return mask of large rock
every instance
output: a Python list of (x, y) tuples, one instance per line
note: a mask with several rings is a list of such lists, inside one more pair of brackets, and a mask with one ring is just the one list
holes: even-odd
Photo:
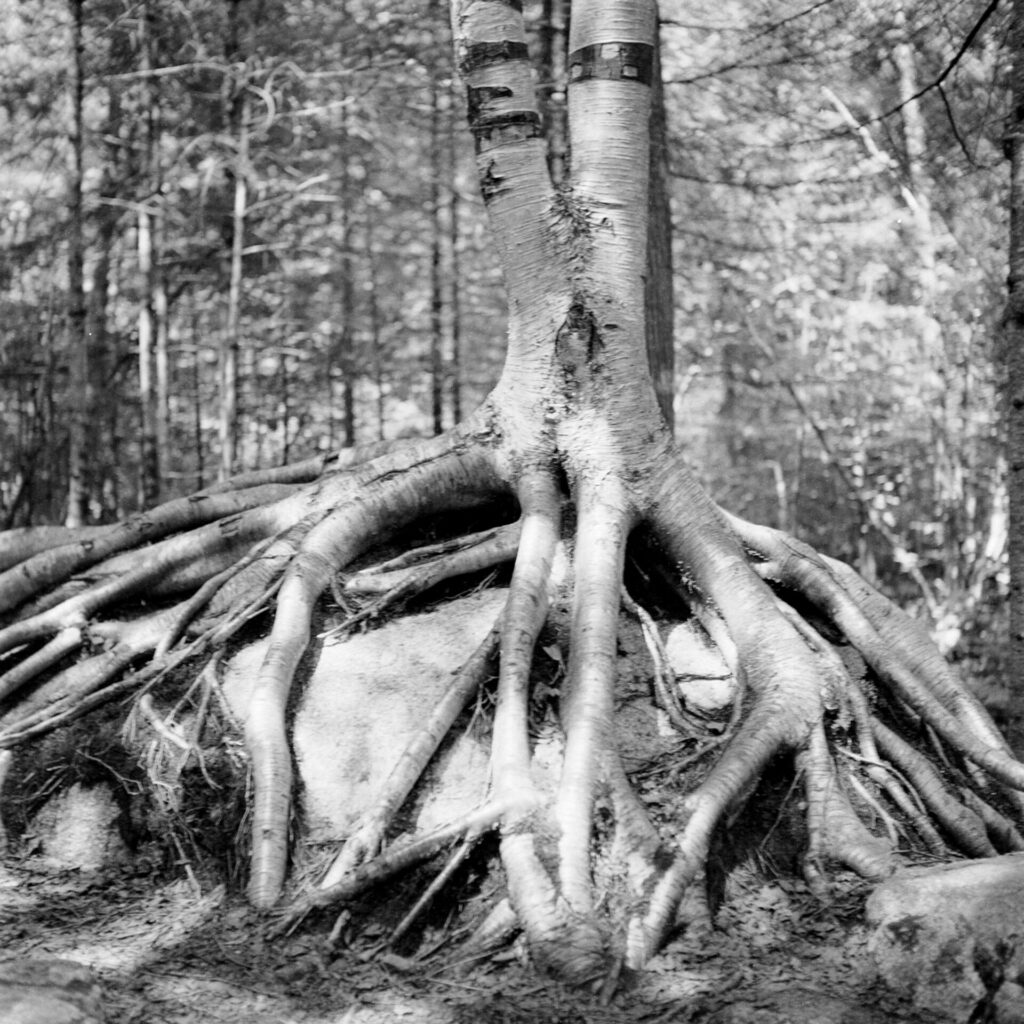
[(967, 1022), (977, 1010), (978, 1018), (1006, 1024), (1024, 1019), (1024, 1009), (1019, 1004), (1020, 984), (1024, 979), (1024, 853), (904, 871), (878, 886), (867, 902), (867, 919), (874, 929), (869, 945), (884, 981), (938, 1021)]
[(5, 1024), (101, 1024), (106, 1019), (102, 1005), (102, 993), (94, 975), (88, 968), (76, 962), (56, 959), (16, 959), (0, 962), (0, 1020)]
[[(506, 591), (494, 588), (448, 603), (427, 614), (408, 617), (322, 648), (296, 710), (292, 734), (293, 747), (303, 789), (302, 797), (305, 820), (312, 842), (346, 838), (360, 814), (369, 807), (406, 744), (428, 716), (457, 669), (465, 662), (490, 630), (506, 599)], [(479, 805), (487, 794), (488, 750), (470, 738), (449, 746), (433, 768), (437, 783), (416, 809), (416, 827), (425, 831)], [(223, 687), (238, 716), (244, 717), (250, 691), (265, 653), (265, 643), (245, 648), (230, 663)]]

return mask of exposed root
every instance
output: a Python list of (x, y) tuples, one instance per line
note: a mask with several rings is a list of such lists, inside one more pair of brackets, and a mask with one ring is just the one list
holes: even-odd
[(72, 528), (52, 525), (17, 528), (0, 532), (0, 573), (39, 553), (55, 548), (89, 541), (101, 536), (109, 530), (109, 526), (92, 526)]
[(171, 501), (147, 513), (143, 513), (73, 543), (47, 549), (19, 561), (0, 576), (0, 610), (12, 609), (82, 569), (95, 565), (117, 553), (177, 533), (271, 504), (293, 492), (293, 487), (271, 484), (208, 497), (199, 495)]
[(880, 721), (874, 720), (872, 724), (873, 735), (879, 750), (911, 783), (927, 808), (944, 829), (959, 849), (971, 856), (990, 856), (997, 852), (988, 839), (984, 824), (976, 814), (960, 803), (955, 794), (944, 782), (928, 759)]
[(170, 613), (165, 611), (129, 622), (100, 624), (92, 628), (90, 639), (99, 648), (98, 652), (85, 660), (74, 664), (37, 687), (0, 719), (0, 747), (12, 746), (33, 735), (50, 730), (59, 722), (66, 722), (68, 714), (78, 712), (88, 699), (112, 680), (117, 679), (126, 668), (142, 656), (152, 653), (164, 632)]
[(357, 611), (350, 612), (339, 625), (324, 633), (323, 639), (336, 638), (363, 622), (377, 618), (387, 609), (425, 591), (439, 583), (458, 576), (474, 573), (512, 561), (518, 549), (521, 527), (517, 522), (453, 541), (428, 546), (409, 553), (407, 558), (399, 558), (353, 575), (346, 579), (343, 586), (344, 594), (357, 596), (380, 595)]
[(284, 718), (285, 707), (295, 671), (310, 639), (310, 626), (316, 602), (333, 577), (374, 542), (437, 505), (448, 507), (459, 504), (454, 495), (472, 495), (494, 487), (487, 460), (481, 453), (475, 460), (459, 453), (457, 436), (423, 444), (395, 466), (390, 455), (383, 457), (384, 465), (372, 463), (361, 473), (358, 494), (329, 513), (309, 531), (283, 576), (267, 652), (250, 699), (245, 725), (246, 742), (251, 755), (253, 776), (252, 867), (248, 892), (256, 907), (271, 907), (281, 893), (288, 861), (288, 824), (290, 815), (292, 780), (290, 752)]
[(503, 946), (518, 932), (520, 927), (518, 918), (508, 898), (501, 898), (491, 909), (463, 945), (460, 952), (462, 965), (467, 966), (475, 961), (486, 957)]
[(794, 590), (811, 600), (826, 617), (835, 624), (856, 647), (872, 670), (935, 729), (948, 744), (1012, 789), (1024, 790), (1024, 765), (1015, 760), (1006, 743), (976, 699), (956, 681), (920, 624), (894, 607), (844, 564), (817, 555), (812, 549), (776, 530), (758, 527), (729, 516), (740, 537), (765, 559), (755, 567), (762, 576)]
[[(313, 464), (269, 486), (276, 500), (157, 539), (148, 547), (107, 556), (128, 534), (98, 535), (105, 547), (77, 592), (62, 589), (84, 553), (65, 549), (63, 576), (35, 555), (36, 610), (0, 631), (1, 750), (23, 742), (121, 692), (138, 691), (135, 722), (148, 721), (150, 776), (171, 802), (186, 763), (205, 771), (200, 737), (213, 701), (222, 701), (211, 668), (159, 713), (152, 687), (188, 659), (213, 655), (255, 615), (273, 606), (269, 645), (242, 725), (253, 781), (251, 901), (266, 909), (279, 899), (287, 867), (292, 788), (286, 705), (323, 594), (372, 599), (342, 622), (345, 629), (451, 576), (483, 572), (515, 557), (506, 605), (500, 620), (463, 665), (403, 753), (320, 884), (283, 911), (281, 928), (293, 927), (314, 908), (353, 901), (400, 870), (448, 850), (447, 859), (391, 937), (407, 934), (483, 833), (498, 826), (508, 896), (469, 947), (472, 956), (520, 928), (536, 964), (576, 983), (594, 983), (609, 997), (624, 969), (639, 968), (682, 922), (707, 915), (699, 891), (714, 831), (740, 812), (769, 762), (788, 756), (805, 790), (807, 842), (804, 872), (813, 890), (824, 896), (833, 865), (876, 879), (890, 872), (898, 849), (944, 856), (950, 847), (977, 856), (1024, 848), (1024, 773), (988, 719), (927, 646), (925, 634), (849, 570), (787, 537), (720, 513), (667, 446), (630, 484), (621, 474), (581, 465), (569, 475), (573, 500), (568, 658), (557, 698), (563, 749), (557, 782), (538, 780), (531, 729), (531, 674), (538, 641), (552, 611), (565, 508), (564, 481), (551, 459), (499, 456), (484, 416), (448, 435), (383, 451), (302, 485)], [(681, 737), (674, 777), (688, 787), (671, 828), (656, 828), (619, 758), (615, 701), (618, 624), (623, 607), (638, 619), (650, 653), (655, 699)], [(655, 618), (623, 590), (626, 539), (634, 528), (649, 532), (648, 556), (666, 559), (680, 594), (736, 678), (729, 721), (710, 727), (681, 702)], [(491, 794), (486, 805), (424, 836), (394, 837), (399, 811), (489, 671), (498, 654), (491, 750)], [(467, 507), (511, 492), (519, 499), (520, 521), (414, 550), (346, 577), (355, 560), (425, 514)], [(188, 586), (185, 597), (133, 619), (102, 620), (114, 605)], [(252, 487), (229, 488), (195, 505), (228, 499), (252, 500)], [(191, 506), (169, 503), (160, 522), (169, 523)]]
[[(83, 625), (98, 613), (116, 602), (125, 600), (145, 591), (152, 593), (159, 581), (165, 583), (177, 570), (187, 566), (190, 576), (199, 586), (231, 566), (253, 543), (261, 540), (269, 533), (280, 508), (280, 504), (251, 510), (247, 515), (232, 518), (228, 524), (219, 521), (144, 549), (141, 556), (134, 554), (132, 567), (122, 575), (116, 575), (48, 609), (13, 623), (0, 631), (0, 655), (32, 641), (49, 636), (65, 628)], [(232, 536), (229, 544), (224, 543), (225, 534)]]
[(809, 845), (804, 860), (804, 872), (810, 888), (824, 899), (828, 891), (824, 881), (828, 864), (835, 863), (845, 865), (866, 879), (880, 879), (888, 876), (894, 868), (892, 846), (870, 832), (854, 810), (842, 787), (828, 747), (823, 727), (819, 726), (812, 731), (809, 743), (798, 759), (798, 763), (803, 772), (808, 810)]
[(458, 844), (450, 855), (444, 867), (425, 890), (391, 933), (388, 942), (393, 946), (403, 938), (449, 882), (454, 874), (467, 858), (479, 833), (468, 837)]
[(617, 641), (622, 572), (626, 542), (632, 522), (632, 510), (626, 496), (617, 486), (581, 487), (578, 499), (579, 520), (576, 534), (575, 571), (571, 631), (572, 642), (567, 679), (563, 690), (561, 714), (566, 746), (556, 809), (560, 835), (559, 845), (560, 888), (573, 913), (590, 917), (594, 911), (590, 861), (593, 810), (602, 758), (612, 741), (613, 693), (617, 669)]
[(532, 951), (539, 963), (572, 979), (591, 974), (594, 955), (600, 955), (600, 939), (592, 935), (580, 942), (556, 887), (537, 851), (546, 828), (541, 812), (544, 802), (531, 777), (531, 756), (528, 730), (529, 684), (534, 647), (547, 615), (548, 588), (556, 546), (560, 535), (560, 496), (551, 474), (543, 471), (525, 477), (519, 494), (522, 511), (522, 535), (501, 632), (499, 679), (492, 746), (492, 783), (497, 800), (509, 809), (502, 822), (501, 857), (506, 871), (511, 904), (530, 939)]
[(389, 878), (413, 866), (429, 859), (454, 842), (469, 841), (493, 828), (506, 810), (500, 803), (493, 801), (425, 835), (393, 845), (374, 859), (365, 862), (357, 869), (328, 887), (308, 892), (282, 911), (274, 930), (278, 933), (287, 931), (314, 909), (353, 900)]

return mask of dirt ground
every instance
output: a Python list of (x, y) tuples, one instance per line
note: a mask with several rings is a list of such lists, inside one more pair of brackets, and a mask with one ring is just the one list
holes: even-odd
[(727, 1024), (773, 1024), (784, 1021), (824, 1024), (872, 1024), (918, 1020), (877, 982), (867, 951), (861, 912), (868, 888), (851, 880), (838, 886), (831, 906), (820, 905), (798, 881), (765, 881), (743, 866), (733, 872), (712, 929), (679, 937), (637, 978), (624, 980), (610, 1003), (538, 976), (515, 946), (484, 965), (460, 965), (458, 940), (445, 923), (428, 927), (412, 950), (390, 951), (380, 926), (344, 931), (340, 943), (330, 944), (331, 919), (309, 922), (289, 937), (269, 938), (267, 924), (223, 885), (205, 886), (194, 877), (118, 872), (51, 872), (30, 860), (5, 865), (0, 878), (0, 957), (61, 957), (93, 967), (104, 987), (108, 1020), (120, 1024), (219, 1022), (272, 1024), (375, 1024), (389, 1020), (428, 1024), (582, 1024), (590, 1022), (695, 1020)]
[[(794, 865), (798, 839), (779, 807), (791, 793), (789, 779), (767, 781), (750, 801), (735, 832), (723, 837), (713, 881), (714, 921), (681, 934), (636, 978), (622, 977), (610, 1002), (541, 977), (515, 943), (488, 962), (465, 963), (459, 923), (479, 919), (502, 887), (494, 851), (480, 850), (480, 860), (414, 934), (392, 949), (389, 933), (437, 869), (384, 886), (331, 941), (337, 915), (325, 912), (285, 937), (273, 937), (269, 923), (246, 906), (239, 884), (224, 884), (183, 859), (171, 867), (158, 840), (153, 855), (122, 858), (120, 869), (57, 871), (25, 834), (0, 867), (0, 958), (65, 958), (92, 967), (104, 988), (108, 1022), (115, 1024), (384, 1024), (599, 1024), (688, 1020), (711, 1024), (924, 1024), (878, 981), (868, 950), (863, 910), (870, 886), (842, 875), (827, 906), (779, 864)], [(654, 819), (671, 823), (680, 785), (665, 783), (678, 739), (661, 728), (650, 697), (648, 658), (636, 623), (623, 622), (618, 714), (631, 739), (625, 763)], [(377, 642), (366, 659), (378, 688), (387, 663), (397, 663), (398, 684), (406, 686), (411, 653), (423, 654), (425, 641), (403, 649), (390, 631), (382, 627), (358, 642)], [(80, 730), (41, 754), (40, 778), (57, 765), (76, 765), (90, 736)], [(473, 597), (470, 610), (482, 614), (496, 595)], [(351, 688), (356, 660), (352, 648), (345, 649), (347, 681)], [(332, 736), (353, 715), (331, 712)], [(425, 666), (418, 677), (445, 676), (450, 667)], [(423, 616), (428, 632), (448, 636), (432, 618)], [(105, 747), (88, 764), (114, 763)], [(478, 639), (440, 646), (471, 650)], [(492, 615), (482, 615), (481, 637), (491, 625)], [(700, 653), (686, 648), (687, 665)], [(312, 759), (331, 764), (329, 752)], [(376, 703), (371, 721), (383, 720)]]

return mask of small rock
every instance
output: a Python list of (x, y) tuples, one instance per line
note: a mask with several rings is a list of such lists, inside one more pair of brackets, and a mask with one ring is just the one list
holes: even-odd
[[(1024, 854), (1010, 854), (1000, 857), (904, 871), (878, 886), (867, 902), (867, 919), (874, 929), (868, 944), (878, 971), (891, 988), (910, 998), (916, 1008), (928, 1012), (935, 1021), (967, 1021), (982, 1004), (1002, 1006), (994, 1019), (1009, 1024), (1015, 999), (1006, 982), (1015, 985), (1024, 979)], [(1007, 988), (1005, 999), (1000, 999), (1001, 989)]]
[(36, 815), (34, 827), (39, 836), (45, 861), (50, 867), (88, 870), (97, 870), (126, 859), (126, 850), (116, 823), (120, 810), (108, 785), (86, 786), (75, 782), (71, 787), (48, 800)]
[(700, 626), (692, 620), (687, 620), (672, 627), (667, 634), (664, 646), (670, 666), (677, 675), (677, 685), (684, 704), (699, 714), (715, 718), (730, 707), (736, 695), (736, 682), (720, 653)]
[(83, 965), (72, 961), (53, 959), (18, 959), (0, 962), (0, 1020), (5, 1024), (103, 1024), (105, 1017), (102, 1004), (102, 992), (91, 970)]

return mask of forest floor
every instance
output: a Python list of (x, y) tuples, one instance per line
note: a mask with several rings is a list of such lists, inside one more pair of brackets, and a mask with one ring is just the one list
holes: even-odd
[[(366, 899), (343, 929), (328, 911), (308, 919), (290, 935), (270, 937), (268, 923), (245, 904), (240, 885), (205, 877), (198, 858), (171, 865), (153, 840), (151, 857), (137, 853), (102, 871), (58, 870), (26, 833), (0, 865), (0, 960), (61, 958), (87, 965), (99, 977), (110, 1024), (477, 1024), (612, 1024), (618, 1022), (694, 1021), (708, 1024), (925, 1024), (878, 979), (869, 949), (863, 906), (872, 887), (846, 874), (838, 876), (826, 906), (795, 876), (800, 842), (781, 806), (793, 807), (791, 779), (779, 776), (765, 782), (709, 859), (714, 920), (683, 932), (635, 978), (623, 978), (607, 1006), (588, 991), (574, 990), (539, 975), (516, 944), (486, 962), (460, 962), (460, 940), (503, 888), (494, 844), (483, 843), (451, 886), (452, 895), (394, 948), (388, 938), (431, 874), (404, 876)], [(630, 771), (656, 759), (677, 742), (660, 734), (650, 694), (647, 658), (636, 624), (624, 623), (620, 639), (620, 715), (630, 729)], [(328, 676), (331, 652), (344, 651), (348, 689), (359, 690), (359, 663), (379, 689), (387, 666), (394, 662), (402, 694), (412, 663), (419, 679), (445, 678), (452, 666), (418, 665), (431, 645), (414, 632), (404, 645), (384, 627), (345, 647), (323, 649)], [(428, 615), (418, 623), (447, 650), (472, 649), (480, 637), (453, 639), (446, 630), (468, 629), (467, 620), (445, 623)], [(660, 776), (641, 782), (641, 793), (654, 817), (671, 815), (671, 800)], [(503, 596), (478, 594), (467, 603), (483, 637)], [(314, 705), (311, 714), (325, 716), (335, 741), (339, 721), (358, 720), (351, 711)], [(377, 703), (370, 719), (399, 731)], [(63, 744), (72, 749), (86, 738), (76, 733)]]
[(538, 976), (513, 946), (496, 960), (466, 968), (458, 963), (458, 945), (441, 913), (402, 955), (388, 950), (380, 923), (330, 945), (331, 920), (311, 921), (288, 937), (268, 938), (266, 924), (223, 885), (204, 886), (193, 874), (178, 877), (132, 871), (53, 872), (31, 858), (0, 868), (0, 958), (65, 958), (93, 968), (103, 988), (108, 1021), (120, 1024), (219, 1022), (262, 1024), (382, 1024), (386, 1021), (432, 1024), (597, 1024), (689, 1020), (720, 1024), (871, 1024), (919, 1020), (878, 981), (868, 951), (862, 906), (870, 888), (851, 878), (837, 884), (833, 903), (824, 907), (797, 880), (767, 880), (747, 866), (733, 870), (712, 928), (678, 938), (637, 978), (625, 980), (610, 1003)]

